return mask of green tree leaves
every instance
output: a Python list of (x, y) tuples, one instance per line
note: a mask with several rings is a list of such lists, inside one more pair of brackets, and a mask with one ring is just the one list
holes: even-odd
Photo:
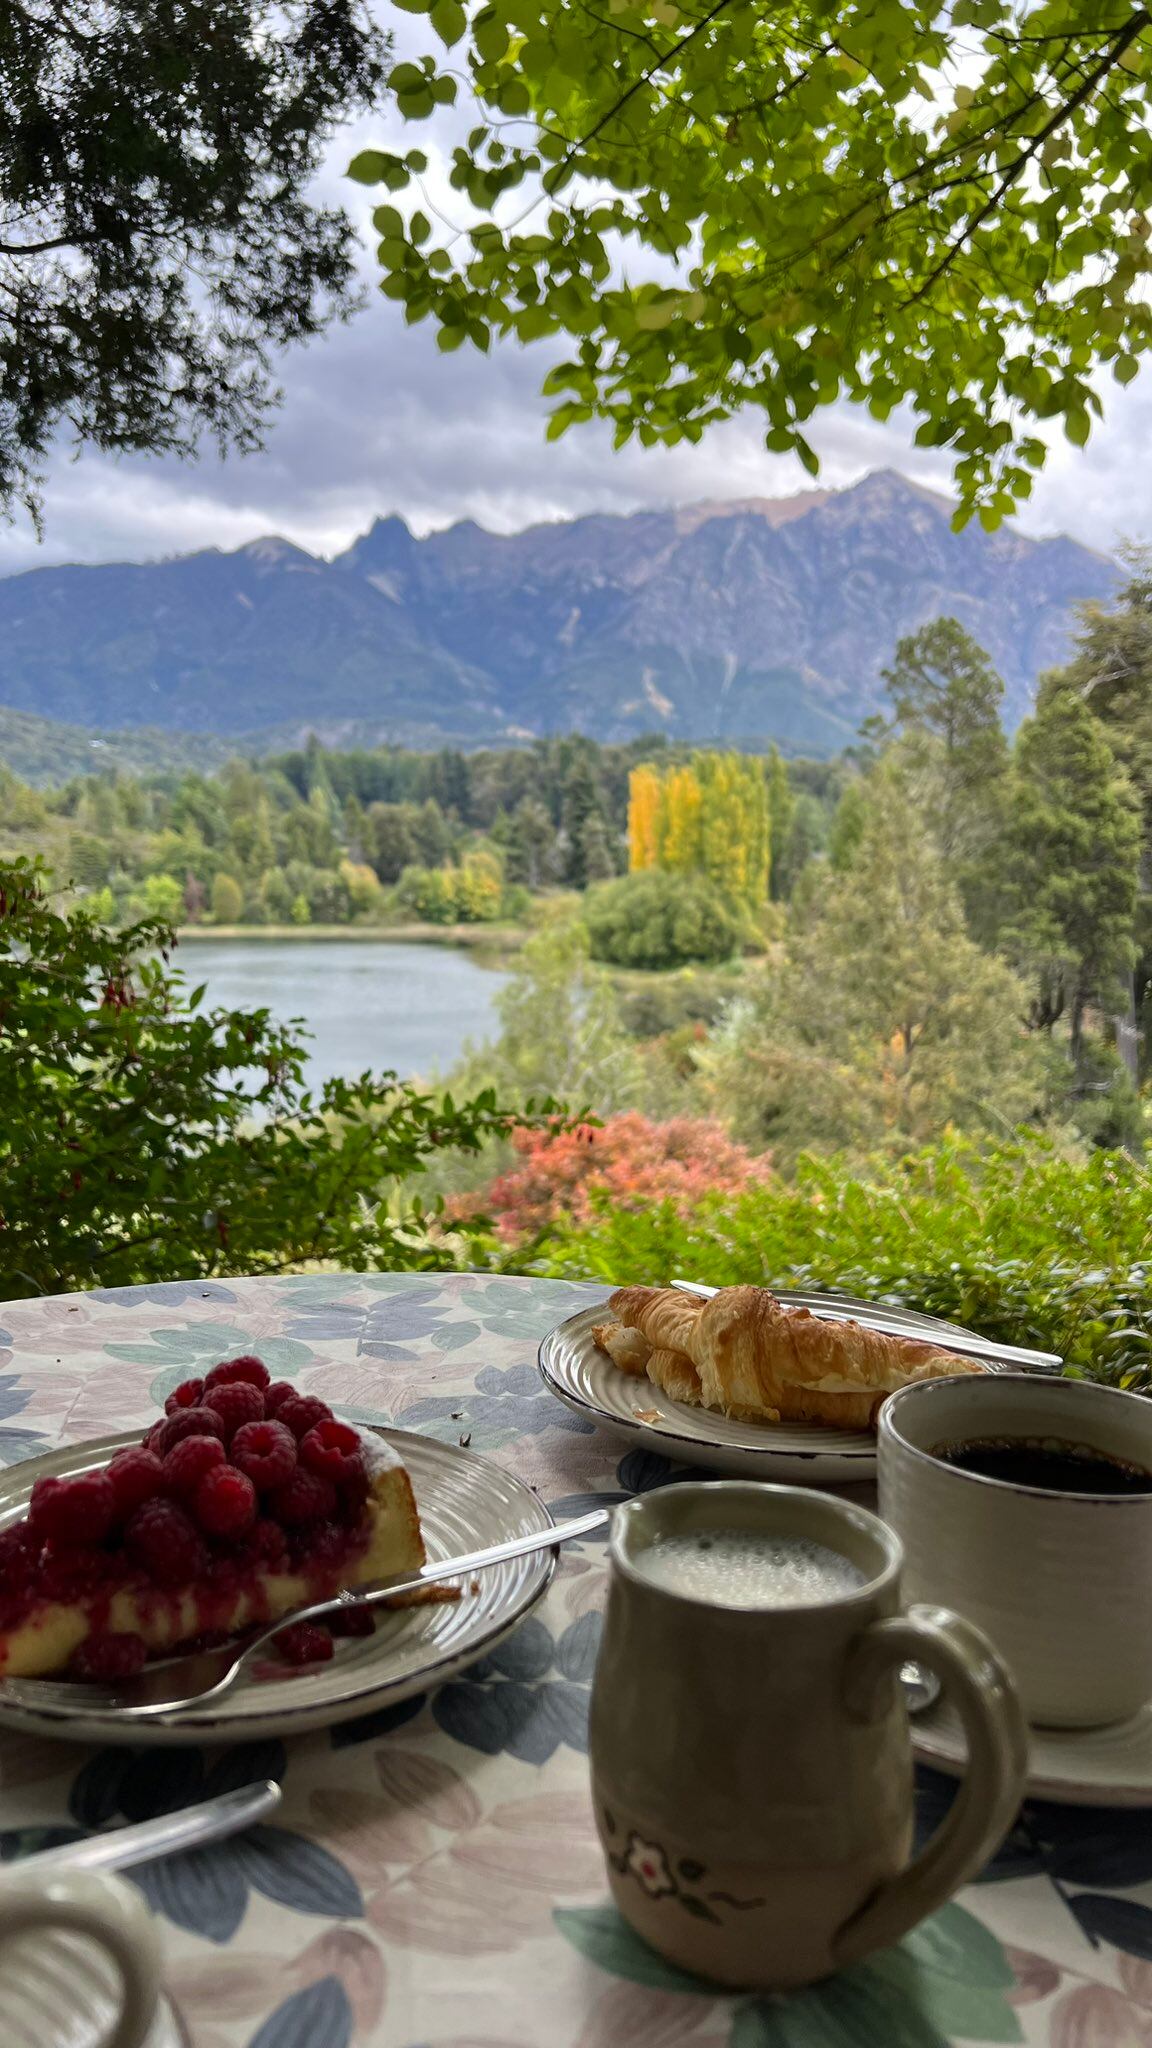
[[(571, 387), (554, 410), (552, 434), (597, 416), (648, 444), (677, 442), (744, 408), (762, 411), (766, 446), (819, 468), (808, 419), (842, 395), (866, 404), (878, 419), (910, 405), (921, 443), (951, 450), (964, 520), (977, 508), (990, 528), (1026, 496), (1046, 450), (1035, 421), (1054, 421), (1076, 447), (1089, 440), (1104, 368), (1129, 382), (1152, 343), (1147, 105), (1152, 47), (1147, 10), (1119, 0), (1086, 18), (1071, 0), (1041, 0), (1022, 23), (1006, 0), (960, 0), (946, 29), (934, 0), (865, 0), (851, 11), (792, 0), (766, 18), (745, 0), (716, 0), (692, 16), (667, 0), (622, 0), (591, 18), (564, 0), (492, 0), (458, 33), (458, 0), (435, 0), (429, 23), (467, 72), (482, 116), (453, 160), (452, 182), (484, 219), (467, 234), (381, 257), (386, 291), (455, 336), (570, 334), (580, 345)], [(401, 66), (400, 112), (424, 119), (440, 89), (429, 57), (416, 84)], [(509, 214), (502, 197), (525, 182), (529, 195)]]

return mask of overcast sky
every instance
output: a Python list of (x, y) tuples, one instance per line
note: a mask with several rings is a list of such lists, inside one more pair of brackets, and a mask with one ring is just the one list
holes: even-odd
[[(497, 531), (597, 510), (622, 512), (708, 498), (785, 495), (812, 485), (796, 459), (766, 453), (753, 416), (714, 429), (693, 449), (612, 451), (608, 433), (597, 425), (573, 429), (556, 445), (543, 439), (547, 413), (538, 391), (551, 357), (541, 349), (504, 345), (483, 358), (470, 347), (440, 355), (431, 324), (407, 328), (399, 309), (374, 290), (364, 312), (282, 362), (283, 405), (271, 418), (263, 452), (222, 462), (209, 455), (196, 463), (63, 454), (50, 467), (42, 543), (22, 520), (0, 528), (0, 574), (64, 560), (141, 559), (213, 546), (232, 548), (262, 534), (279, 533), (318, 553), (337, 553), (381, 515), (398, 511), (419, 532), (468, 516)], [(1106, 418), (1085, 451), (1057, 442), (1020, 523), (1033, 533), (1065, 532), (1108, 552), (1123, 538), (1152, 541), (1148, 450), (1152, 445), (1152, 377), (1145, 373), (1124, 391), (1104, 378)], [(894, 419), (881, 427), (860, 409), (842, 405), (814, 418), (806, 432), (822, 459), (821, 484), (840, 487), (886, 465), (947, 490), (948, 464), (911, 446), (911, 427)], [(342, 177), (355, 148), (388, 139), (389, 120), (380, 116), (338, 139), (321, 183), (327, 195), (339, 195), (364, 226), (366, 276), (372, 277), (368, 217), (374, 198)], [(426, 30), (392, 11), (406, 45)], [(426, 123), (418, 141), (437, 155)], [(433, 196), (448, 193), (437, 177)]]

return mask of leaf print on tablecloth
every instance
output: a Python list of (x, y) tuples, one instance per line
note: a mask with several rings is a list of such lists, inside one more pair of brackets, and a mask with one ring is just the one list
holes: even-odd
[(384, 1959), (376, 1943), (363, 1933), (346, 1928), (334, 1928), (317, 1937), (300, 1955), (285, 1965), (282, 1958), (279, 1965), (282, 1976), (301, 1989), (327, 1978), (335, 1978), (343, 1987), (352, 2011), (355, 2031), (366, 2041), (374, 2037), (384, 2010), (386, 1983)]
[(218, 1282), (201, 1280), (190, 1282), (176, 1281), (92, 1290), (89, 1299), (129, 1309), (149, 1305), (166, 1307), (181, 1306), (184, 1302), (206, 1300), (233, 1305), (238, 1298), (234, 1291)]
[(230, 1942), (243, 1921), (249, 1898), (249, 1886), (235, 1859), (231, 1842), (186, 1851), (131, 1870), (126, 1874), (144, 1896), (151, 1910), (191, 1933), (221, 1945)]
[(1152, 1832), (1146, 1811), (1107, 1808), (1059, 1807), (1043, 1802), (1028, 1802), (1023, 1815), (1024, 1823), (1043, 1855), (1043, 1868), (1055, 1880), (1106, 1889), (1122, 1889), (1152, 1881)]
[(1082, 1984), (1065, 1992), (1048, 2015), (1048, 2040), (1051, 2048), (1133, 2048), (1147, 2040), (1147, 2015), (1132, 2005), (1120, 1992), (1101, 1984)]
[(608, 1973), (656, 1990), (687, 1993), (716, 1999), (716, 1985), (674, 1966), (635, 1934), (613, 1904), (593, 1907), (555, 1910), (552, 1917), (557, 1930), (578, 1951)]
[(353, 1746), (389, 1733), (419, 1716), (425, 1705), (427, 1695), (419, 1694), (359, 1717), (337, 1724), (330, 1731), (330, 1744), (336, 1750)]
[(383, 1868), (412, 1863), (436, 1849), (437, 1831), (455, 1832), (477, 1826), (483, 1814), (478, 1795), (464, 1777), (443, 1759), (387, 1744), (376, 1753), (375, 1764), (379, 1790), (333, 1788), (314, 1792), (309, 1807), (325, 1839), (365, 1885), (378, 1882)]
[(317, 1914), (333, 1918), (360, 1918), (364, 1911), (360, 1887), (336, 1857), (324, 1846), (302, 1835), (272, 1826), (258, 1825), (237, 1836), (231, 1845), (237, 1864), (253, 1888), (273, 1902), (303, 1913)]
[(556, 1644), (549, 1630), (537, 1617), (530, 1617), (503, 1643), (459, 1679), (440, 1688), (432, 1697), (432, 1715), (440, 1728), (456, 1740), (489, 1756), (507, 1752), (524, 1762), (544, 1765), (562, 1744), (582, 1753), (587, 1751), (587, 1725), (590, 1693), (588, 1681), (575, 1682), (568, 1676), (548, 1677), (554, 1660), (562, 1675), (574, 1669), (591, 1676), (602, 1618), (594, 1612), (572, 1623)]
[(1104, 1941), (1145, 1961), (1152, 1961), (1152, 1909), (1133, 1900), (1115, 1898), (1104, 1894), (1083, 1892), (1066, 1896), (1066, 1901), (1086, 1937), (1095, 1946)]
[(587, 1892), (602, 1885), (603, 1863), (592, 1828), (585, 1792), (547, 1793), (498, 1805), (470, 1826), (443, 1832), (437, 1848), (400, 1870), (366, 1902), (366, 1919), (390, 1944), (444, 1955), (463, 1956), (505, 1953), (548, 1930), (553, 1900)]
[(344, 1987), (336, 1977), (328, 1977), (294, 1993), (277, 2008), (250, 2039), (247, 2048), (347, 2048), (352, 2039), (353, 2015)]
[(713, 2002), (626, 1982), (610, 1984), (594, 2007), (573, 2048), (644, 2048), (676, 2048), (681, 2042), (704, 2043), (703, 2028), (707, 2028), (707, 2042), (719, 2044), (728, 2040), (728, 2023), (721, 2018), (721, 2031), (717, 2032), (715, 2022), (723, 2009), (718, 1995)]
[(1006, 1944), (1005, 1955), (1016, 1981), (1008, 1996), (1013, 2004), (1022, 2005), (1037, 2002), (1049, 1996), (1060, 1984), (1063, 1973), (1060, 1966), (1046, 1957)]

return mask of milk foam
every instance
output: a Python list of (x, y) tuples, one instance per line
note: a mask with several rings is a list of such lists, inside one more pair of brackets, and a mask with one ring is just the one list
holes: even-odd
[(867, 1582), (865, 1573), (830, 1547), (811, 1539), (727, 1528), (666, 1535), (635, 1555), (635, 1568), (645, 1579), (667, 1590), (710, 1603), (735, 1608), (788, 1608), (833, 1601), (856, 1592)]

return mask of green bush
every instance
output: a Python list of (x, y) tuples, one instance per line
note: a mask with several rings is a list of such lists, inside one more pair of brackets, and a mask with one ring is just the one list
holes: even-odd
[(723, 896), (702, 877), (645, 870), (588, 890), (583, 911), (593, 957), (620, 966), (655, 970), (679, 967), (694, 962), (717, 963), (738, 952), (745, 934), (742, 919)]
[(451, 1267), (466, 1251), (431, 1226), (409, 1183), (443, 1152), (476, 1150), (526, 1117), (501, 1113), (491, 1091), (461, 1103), (418, 1091), (387, 1073), (327, 1082), (317, 1096), (304, 1092), (305, 1044), (263, 1011), (205, 1010), (167, 965), (173, 932), (156, 918), (113, 933), (84, 906), (61, 915), (52, 906), (38, 865), (0, 862), (0, 1060), (4, 1105), (0, 1128), (0, 1298), (225, 1273), (281, 1272), (317, 1261), (349, 1269)]
[(1096, 1150), (1086, 1160), (1067, 1158), (1036, 1137), (984, 1150), (957, 1139), (930, 1146), (897, 1162), (852, 1168), (838, 1159), (802, 1158), (794, 1179), (751, 1188), (738, 1196), (707, 1197), (687, 1219), (666, 1202), (638, 1212), (604, 1207), (596, 1222), (580, 1231), (557, 1232), (538, 1265), (552, 1275), (620, 1282), (664, 1283), (679, 1275), (718, 1285), (749, 1283), (841, 1290), (954, 1320), (994, 1339), (1059, 1352), (1072, 1368), (1110, 1382), (1149, 1390), (1152, 1381), (1152, 1173), (1124, 1153)]

